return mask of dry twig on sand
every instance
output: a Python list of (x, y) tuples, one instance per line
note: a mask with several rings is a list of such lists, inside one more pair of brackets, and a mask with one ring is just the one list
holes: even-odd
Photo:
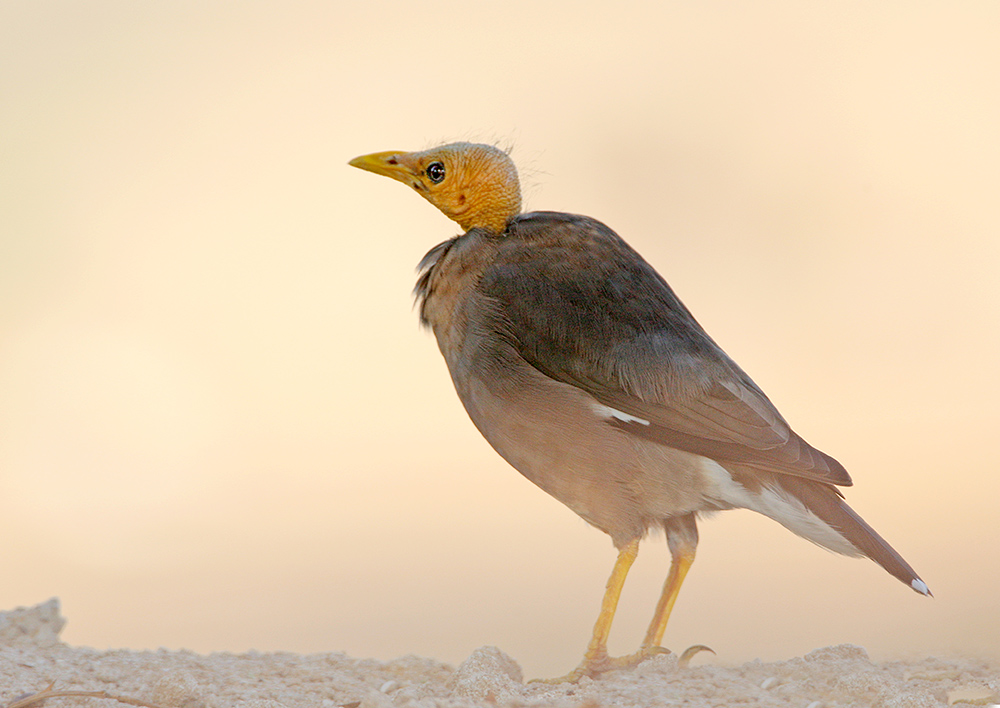
[(6, 705), (5, 708), (26, 708), (39, 705), (44, 701), (50, 698), (69, 697), (89, 697), (112, 700), (125, 704), (145, 708), (161, 708), (156, 705), (139, 699), (111, 694), (106, 691), (70, 691), (52, 690), (56, 683), (52, 682), (47, 687), (36, 693), (21, 697)]

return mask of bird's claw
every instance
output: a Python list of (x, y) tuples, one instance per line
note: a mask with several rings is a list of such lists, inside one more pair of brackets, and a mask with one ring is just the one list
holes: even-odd
[(692, 658), (700, 652), (705, 651), (715, 654), (714, 650), (704, 645), (694, 645), (687, 648), (680, 656), (678, 660), (678, 664), (679, 668), (686, 668), (689, 664)]
[[(552, 679), (532, 679), (529, 683), (559, 684), (564, 683), (577, 683), (584, 677), (596, 678), (610, 671), (632, 668), (655, 656), (673, 653), (669, 649), (659, 646), (645, 646), (632, 654), (619, 657), (611, 657), (604, 651), (588, 653), (578, 667), (564, 676)], [(690, 648), (685, 653), (685, 657), (691, 651), (689, 658), (700, 651), (706, 649), (711, 650), (700, 646)]]

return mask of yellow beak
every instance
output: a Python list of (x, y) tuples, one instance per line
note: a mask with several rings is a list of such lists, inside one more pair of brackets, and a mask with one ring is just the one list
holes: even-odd
[(401, 151), (386, 151), (360, 156), (351, 160), (348, 164), (357, 168), (395, 179), (409, 185), (414, 186), (416, 174), (409, 164), (408, 153)]

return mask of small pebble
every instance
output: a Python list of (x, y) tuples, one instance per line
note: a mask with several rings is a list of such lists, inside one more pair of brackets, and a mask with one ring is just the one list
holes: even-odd
[(381, 693), (386, 694), (396, 690), (401, 686), (397, 681), (393, 680), (389, 680), (382, 684), (379, 690)]
[(985, 686), (979, 685), (972, 685), (950, 691), (948, 694), (948, 705), (963, 704), (989, 706), (1000, 703), (1000, 695)]
[(813, 701), (806, 707), (809, 708), (823, 708), (824, 704), (820, 701)]
[(769, 689), (774, 686), (778, 683), (778, 679), (772, 676), (767, 678), (760, 684), (760, 688), (765, 690)]

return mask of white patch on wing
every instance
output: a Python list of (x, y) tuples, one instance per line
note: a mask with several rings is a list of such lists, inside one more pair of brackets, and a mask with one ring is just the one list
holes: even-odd
[(863, 555), (855, 546), (803, 505), (801, 501), (779, 490), (765, 487), (760, 493), (752, 492), (734, 480), (727, 470), (713, 460), (702, 457), (702, 466), (706, 479), (715, 487), (708, 494), (734, 507), (750, 509), (773, 519), (794, 533), (834, 552), (854, 557)]
[(613, 418), (626, 423), (638, 423), (646, 426), (650, 425), (650, 421), (628, 414), (624, 412), (597, 402), (593, 402), (592, 406), (594, 411), (603, 418)]

